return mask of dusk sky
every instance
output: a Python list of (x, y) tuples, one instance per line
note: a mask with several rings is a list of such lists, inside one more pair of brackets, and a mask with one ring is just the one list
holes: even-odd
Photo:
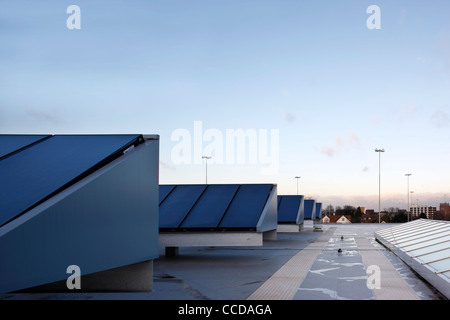
[[(208, 165), (208, 183), (277, 183), (279, 195), (297, 193), (295, 176), (299, 176), (299, 193), (327, 204), (362, 206), (378, 210), (378, 156), (374, 148), (384, 148), (381, 158), (381, 208), (394, 207), (406, 208), (407, 190), (406, 172), (410, 174), (411, 203), (436, 206), (450, 195), (450, 1), (325, 0), (319, 1), (251, 0), (65, 1), (61, 0), (47, 1), (0, 0), (0, 133), (139, 133), (160, 135), (160, 183), (205, 183), (205, 163), (201, 155), (211, 155)], [(242, 150), (227, 139), (227, 133), (240, 131), (256, 139), (257, 144), (247, 143)], [(69, 29), (66, 22), (73, 14), (65, 12), (71, 4), (80, 7), (80, 29)], [(378, 5), (380, 29), (369, 29), (366, 23), (373, 15), (366, 10), (371, 5)]]

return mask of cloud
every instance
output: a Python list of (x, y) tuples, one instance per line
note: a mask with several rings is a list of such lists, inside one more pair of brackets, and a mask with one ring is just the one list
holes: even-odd
[(450, 126), (450, 116), (445, 112), (441, 110), (438, 110), (431, 115), (430, 120), (432, 125), (436, 128), (445, 128)]
[(403, 26), (405, 23), (407, 17), (407, 13), (406, 9), (402, 9), (400, 13), (398, 23)]
[(160, 163), (160, 167), (166, 169), (174, 171), (176, 171), (176, 168), (174, 166), (170, 165), (167, 163), (161, 160), (160, 159), (159, 165)]
[(410, 119), (415, 115), (417, 110), (417, 106), (412, 104), (410, 104), (405, 106), (397, 109), (397, 121), (401, 121)]
[(442, 67), (441, 71), (442, 69), (445, 73), (450, 71), (450, 32), (448, 31), (443, 31), (437, 35), (435, 42), (436, 51), (439, 57), (440, 57), (440, 62)]
[(329, 157), (333, 157), (336, 153), (337, 152), (334, 148), (330, 147), (325, 147), (323, 148), (322, 148), (321, 152), (324, 154), (328, 155)]
[(295, 115), (291, 112), (286, 112), (285, 116), (285, 120), (289, 123), (294, 123), (296, 119)]
[(54, 109), (49, 111), (46, 111), (38, 110), (34, 108), (29, 108), (25, 110), (26, 114), (35, 120), (39, 122), (49, 122), (55, 124), (66, 124), (67, 122), (63, 119), (60, 116), (58, 110)]
[(350, 131), (345, 139), (340, 136), (335, 137), (335, 144), (331, 146), (327, 146), (322, 148), (321, 153), (322, 153), (330, 157), (332, 157), (344, 150), (345, 148), (349, 147), (356, 148), (360, 148), (361, 144), (358, 136), (355, 132), (351, 131)]
[(369, 171), (369, 167), (365, 166), (362, 170), (362, 172), (368, 172)]

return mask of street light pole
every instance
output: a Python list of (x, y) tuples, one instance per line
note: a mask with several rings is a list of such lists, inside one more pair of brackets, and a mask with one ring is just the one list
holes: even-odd
[(410, 203), (409, 194), (410, 196), (409, 187), (409, 177), (413, 174), (409, 173), (404, 175), (407, 176), (407, 219), (408, 223), (410, 219)]
[(385, 150), (383, 149), (375, 149), (375, 152), (378, 152), (379, 156), (379, 223), (381, 223), (381, 152), (385, 152)]
[(297, 179), (297, 195), (299, 195), (298, 186), (298, 182), (301, 177), (299, 176), (295, 176), (295, 179)]
[(203, 157), (201, 158), (206, 160), (206, 184), (208, 184), (207, 173), (208, 173), (207, 168), (207, 163), (210, 158), (211, 160), (211, 156), (201, 156)]

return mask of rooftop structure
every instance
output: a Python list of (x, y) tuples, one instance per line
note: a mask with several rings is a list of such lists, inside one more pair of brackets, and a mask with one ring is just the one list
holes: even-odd
[(390, 249), (406, 263), (443, 294), (450, 299), (450, 222), (424, 219), (419, 219), (414, 221), (377, 231), (375, 235), (377, 240)]
[[(152, 278), (147, 275), (152, 272), (152, 259), (158, 257), (157, 227), (158, 195), (159, 136), (129, 135), (0, 135), (0, 240), (0, 292), (8, 292), (53, 283), (58, 289), (68, 290), (64, 282), (68, 277), (68, 267), (78, 265), (83, 281), (83, 290), (149, 290), (152, 286)], [(123, 280), (129, 275), (135, 278), (126, 280), (127, 288), (123, 287)], [(121, 272), (128, 268), (131, 264), (133, 273)], [(114, 270), (114, 276), (103, 273)], [(142, 274), (148, 280), (136, 279)]]
[(277, 232), (297, 232), (303, 228), (304, 216), (304, 195), (278, 195), (278, 225)]
[(310, 220), (314, 221), (316, 218), (316, 204), (315, 200), (309, 199), (305, 199), (304, 202), (305, 209), (304, 210), (304, 219), (306, 220)]
[(254, 245), (258, 246), (262, 245), (263, 238), (276, 238), (277, 218), (277, 189), (275, 184), (221, 184), (213, 185), (160, 185), (159, 222), (159, 245), (168, 248), (177, 248), (183, 246), (222, 246), (233, 245), (237, 246)]

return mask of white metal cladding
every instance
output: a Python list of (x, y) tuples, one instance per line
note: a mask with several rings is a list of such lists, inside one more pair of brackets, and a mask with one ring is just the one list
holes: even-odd
[(395, 253), (445, 295), (449, 298), (450, 292), (450, 221), (419, 219), (414, 221), (388, 228), (380, 230), (375, 233), (376, 238)]

